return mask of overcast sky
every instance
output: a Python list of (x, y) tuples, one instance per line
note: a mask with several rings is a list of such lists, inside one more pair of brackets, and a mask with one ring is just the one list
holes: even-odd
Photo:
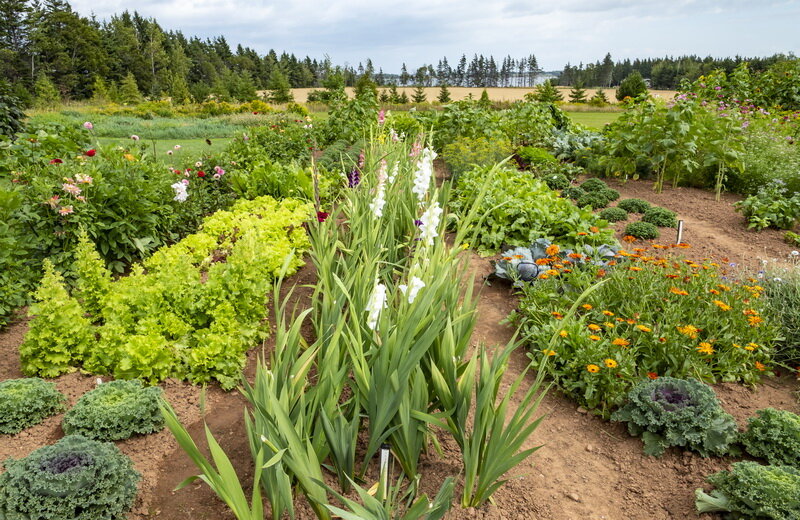
[(322, 3), (309, 0), (140, 0), (134, 3), (121, 0), (71, 0), (76, 12), (104, 19), (127, 8), (156, 19), (165, 30), (181, 30), (186, 36), (211, 37), (223, 34), (233, 49), (240, 43), (264, 53), (270, 49), (321, 58), (327, 53), (335, 63), (356, 65), (368, 57), (386, 72), (397, 72), (404, 61), (411, 70), (424, 63), (435, 64), (444, 55), (454, 64), (462, 53), (520, 57), (533, 53), (544, 70), (560, 70), (568, 62), (574, 64), (598, 61), (609, 51), (614, 59), (689, 54), (720, 56), (763, 56), (779, 52), (800, 54), (800, 0), (501, 0), (390, 0), (379, 2), (364, 0), (330, 0)]

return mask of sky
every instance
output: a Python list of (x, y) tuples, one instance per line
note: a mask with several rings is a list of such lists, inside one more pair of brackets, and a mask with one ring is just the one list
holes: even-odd
[(423, 64), (435, 64), (445, 55), (454, 67), (461, 54), (523, 57), (534, 54), (543, 70), (561, 70), (565, 65), (601, 61), (608, 51), (614, 60), (689, 54), (705, 56), (765, 56), (779, 52), (800, 54), (800, 0), (474, 0), (389, 0), (378, 2), (366, 0), (329, 0), (325, 2), (305, 0), (140, 0), (135, 3), (123, 0), (71, 0), (74, 10), (85, 16), (95, 15), (100, 21), (126, 9), (134, 9), (146, 18), (154, 17), (165, 30), (180, 30), (187, 36), (207, 38), (223, 35), (234, 50), (238, 43), (264, 54), (271, 49), (321, 59), (327, 54), (335, 64), (355, 66), (369, 58), (386, 72), (397, 73), (404, 62), (410, 71)]

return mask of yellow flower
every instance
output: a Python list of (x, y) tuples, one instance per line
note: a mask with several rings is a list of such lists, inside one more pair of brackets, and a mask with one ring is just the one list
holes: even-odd
[(542, 274), (537, 277), (540, 279), (545, 280), (549, 278), (550, 277), (546, 274)]
[(593, 331), (600, 331), (601, 329), (602, 328), (598, 325), (594, 324), (590, 324), (586, 327), (590, 330)]
[(598, 365), (592, 364), (588, 364), (586, 367), (587, 371), (588, 371), (591, 373), (597, 373), (600, 371), (600, 367)]
[(628, 268), (630, 269), (628, 270), (633, 271), (642, 271), (642, 268), (637, 266), (632, 266)]
[(677, 288), (675, 287), (671, 287), (669, 291), (670, 293), (683, 296), (688, 295), (688, 292), (682, 289)]
[(606, 316), (614, 316), (614, 313), (608, 310), (603, 310), (602, 313), (603, 314)]
[(713, 303), (717, 306), (723, 311), (728, 311), (732, 308), (729, 305), (719, 300), (713, 300), (712, 303)]
[(585, 304), (581, 305), (581, 307), (586, 310), (591, 310), (593, 308), (592, 305), (588, 304)]
[(129, 153), (127, 153), (123, 155), (124, 158), (129, 161), (135, 161), (135, 157), (131, 154)]
[(622, 346), (624, 347), (629, 345), (630, 343), (629, 341), (623, 338), (615, 338), (611, 343), (616, 346)]
[(564, 318), (563, 314), (557, 311), (552, 311), (551, 314), (555, 319), (560, 320)]
[(725, 291), (729, 291), (730, 289), (730, 287), (726, 285), (722, 284), (718, 284), (717, 287), (722, 290)]
[(559, 332), (559, 336), (563, 338), (566, 338), (568, 336), (568, 332), (566, 330), (562, 330)]
[(550, 349), (545, 349), (541, 351), (548, 356), (555, 356), (556, 354), (556, 352)]
[(756, 343), (750, 342), (745, 347), (746, 350), (751, 351), (752, 351), (759, 347), (758, 346)]
[(763, 319), (758, 316), (752, 315), (747, 317), (747, 319), (751, 327), (752, 326), (758, 326), (758, 324), (762, 323)]
[(682, 334), (686, 335), (692, 339), (696, 339), (699, 329), (692, 325), (686, 325), (684, 326), (677, 326), (677, 330)]
[(610, 328), (614, 328), (615, 326), (615, 324), (610, 322), (605, 322), (604, 325), (605, 327)]
[(554, 269), (551, 269), (546, 271), (546, 274), (550, 276), (555, 276), (559, 275), (559, 271), (558, 271)]
[(461, 244), (460, 248), (463, 250), (465, 250), (469, 248), (469, 243), (465, 242)]
[(594, 341), (598, 341), (602, 338), (599, 336), (595, 335), (591, 335), (590, 334), (589, 339)]
[(617, 363), (614, 359), (608, 358), (609, 359), (605, 359), (604, 362), (605, 366), (609, 368), (615, 368), (617, 367)]
[(644, 332), (651, 332), (651, 329), (643, 325), (637, 325), (636, 328), (641, 331)]
[(696, 347), (697, 351), (703, 354), (705, 354), (709, 355), (714, 353), (715, 352), (711, 344), (707, 342), (701, 342), (698, 347)]

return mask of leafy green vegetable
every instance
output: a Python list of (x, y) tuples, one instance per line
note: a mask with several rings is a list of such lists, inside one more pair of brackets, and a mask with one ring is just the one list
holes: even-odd
[(39, 423), (47, 417), (62, 411), (65, 407), (66, 398), (57, 390), (54, 383), (37, 378), (28, 378), (24, 379), (13, 379), (0, 382), (0, 434), (15, 434), (26, 428)]
[(788, 411), (769, 408), (757, 411), (757, 416), (749, 419), (747, 431), (743, 434), (742, 439), (746, 451), (755, 457), (763, 458), (773, 465), (789, 465), (800, 468), (800, 416)]

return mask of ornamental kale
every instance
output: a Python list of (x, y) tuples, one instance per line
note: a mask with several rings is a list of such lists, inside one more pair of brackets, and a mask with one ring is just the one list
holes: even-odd
[(703, 383), (693, 379), (684, 380), (667, 377), (662, 377), (655, 380), (648, 380), (639, 384), (629, 392), (626, 404), (612, 415), (612, 420), (627, 422), (629, 431), (632, 435), (642, 437), (645, 453), (659, 457), (667, 447), (678, 446), (697, 451), (703, 456), (726, 454), (731, 451), (731, 444), (736, 441), (737, 429), (733, 417), (722, 409), (712, 389)]
[(26, 428), (39, 423), (46, 418), (63, 410), (66, 399), (56, 388), (54, 384), (38, 378), (8, 380), (0, 382), (0, 434), (15, 434)]

